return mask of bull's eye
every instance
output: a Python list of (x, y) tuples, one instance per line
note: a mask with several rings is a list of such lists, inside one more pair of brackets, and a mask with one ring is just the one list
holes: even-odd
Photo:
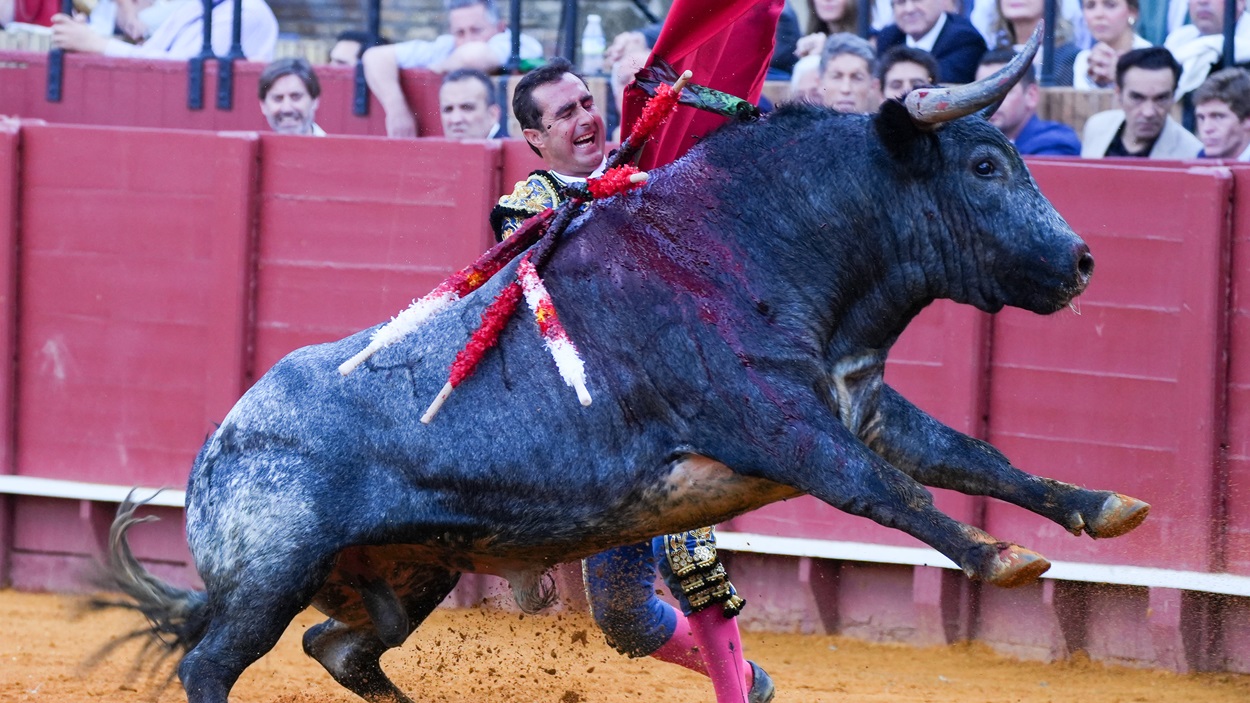
[(983, 159), (976, 164), (974, 168), (975, 172), (978, 176), (987, 177), (994, 175), (996, 173), (997, 169), (994, 163), (988, 159)]

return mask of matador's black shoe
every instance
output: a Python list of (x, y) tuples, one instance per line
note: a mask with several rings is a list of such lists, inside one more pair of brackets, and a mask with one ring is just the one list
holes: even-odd
[(772, 680), (766, 672), (754, 662), (748, 661), (753, 671), (753, 682), (750, 690), (748, 693), (748, 703), (769, 703), (773, 700), (775, 692), (775, 687)]

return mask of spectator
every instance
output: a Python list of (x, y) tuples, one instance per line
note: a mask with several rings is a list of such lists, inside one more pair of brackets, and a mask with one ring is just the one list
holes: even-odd
[(778, 18), (778, 22), (774, 38), (774, 48), (765, 80), (788, 80), (795, 64), (799, 58), (797, 54), (797, 46), (801, 33), (797, 15), (787, 2)]
[[(1165, 40), (1164, 47), (1170, 50), (1182, 68), (1182, 75), (1178, 82), (1178, 95), (1184, 95), (1192, 91), (1204, 81), (1212, 68), (1221, 61), (1224, 47), (1224, 22), (1225, 0), (1189, 0), (1188, 4), (1191, 23), (1180, 27), (1171, 32)], [(1235, 25), (1235, 64), (1250, 59), (1250, 24), (1245, 15), (1245, 0), (1236, 0), (1235, 13), (1238, 19)]]
[[(58, 14), (52, 17), (52, 45), (68, 51), (103, 54), (109, 56), (185, 60), (199, 55), (203, 44), (203, 6), (201, 2), (188, 1), (180, 3), (170, 16), (160, 24), (142, 44), (135, 45), (96, 33), (84, 22), (63, 14)], [(278, 24), (274, 14), (264, 0), (242, 0), (241, 42), (244, 55), (248, 60), (264, 62), (271, 60), (277, 42)], [(212, 49), (219, 56), (227, 56), (232, 42), (233, 2), (218, 0), (212, 11)]]
[[(507, 62), (511, 53), (511, 32), (504, 28), (493, 0), (447, 0), (447, 14), (450, 34), (441, 35), (432, 41), (415, 40), (367, 49), (362, 58), (367, 85), (384, 108), (388, 137), (416, 138), (417, 130), (415, 116), (402, 92), (399, 74), (400, 69), (423, 68), (442, 73), (461, 68), (472, 68), (488, 73), (496, 70)], [(534, 38), (522, 34), (520, 46), (521, 59), (536, 59), (542, 57), (542, 47)]]
[(355, 66), (360, 60), (366, 49), (391, 43), (388, 39), (381, 37), (372, 37), (369, 32), (360, 30), (347, 30), (340, 33), (329, 53), (329, 64), (337, 66)]
[(802, 57), (795, 65), (791, 76), (789, 96), (789, 101), (803, 101), (818, 104), (823, 103), (820, 88), (820, 58), (817, 54)]
[[(995, 40), (992, 48), (1021, 50), (1043, 18), (1046, 0), (997, 0), (998, 18), (995, 23)], [(1056, 23), (1054, 56), (1052, 61), (1054, 84), (1058, 86), (1071, 86), (1073, 81), (1073, 63), (1080, 50), (1071, 42), (1072, 28), (1066, 20), (1059, 18)], [(1035, 70), (1040, 71), (1046, 58), (1044, 54), (1044, 46), (1040, 46), (1033, 62)]]
[(1123, 156), (1159, 159), (1182, 159), (1195, 157), (1202, 148), (1202, 143), (1170, 117), (1181, 67), (1165, 47), (1152, 47), (1128, 52), (1118, 59), (1116, 73), (1116, 96), (1123, 109), (1109, 110), (1091, 116), (1086, 122), (1081, 156), (1088, 158), (1099, 158), (1105, 156)]
[(795, 52), (797, 56), (802, 57), (810, 55), (819, 56), (828, 36), (837, 33), (858, 33), (859, 0), (807, 0), (808, 12), (808, 23), (806, 34), (798, 40)]
[(845, 113), (871, 113), (879, 107), (881, 100), (875, 76), (877, 61), (871, 45), (864, 39), (850, 33), (840, 33), (829, 36), (822, 53), (820, 68), (820, 88), (824, 104)]
[(1095, 43), (1092, 47), (1077, 54), (1073, 69), (1073, 86), (1082, 90), (1110, 89), (1115, 86), (1115, 66), (1119, 57), (1131, 50), (1153, 46), (1150, 42), (1136, 34), (1135, 27), (1140, 15), (1139, 0), (1084, 0), (1084, 18)]
[(625, 53), (617, 58), (611, 66), (610, 84), (617, 117), (613, 126), (611, 138), (613, 142), (620, 142), (622, 138), (620, 131), (619, 117), (623, 111), (624, 90), (639, 70), (645, 66), (650, 54), (649, 49), (633, 46)]
[(895, 46), (904, 44), (930, 52), (937, 60), (943, 80), (950, 83), (967, 83), (973, 79), (979, 61), (987, 48), (984, 39), (968, 20), (959, 15), (943, 11), (943, 0), (892, 0), (895, 23), (883, 28), (877, 38), (877, 49), (883, 52)]
[(495, 88), (488, 75), (474, 69), (462, 68), (446, 74), (442, 81), (439, 92), (440, 115), (444, 138), (456, 140), (495, 138), (499, 131), (500, 109), (496, 99)]
[[(115, 4), (114, 28), (133, 41), (141, 42), (150, 37), (184, 2), (194, 2), (198, 0), (118, 0)], [(92, 12), (89, 23), (100, 33), (101, 29), (96, 20), (97, 10)], [(103, 33), (109, 35), (114, 33), (113, 28)]]
[[(1036, 114), (1040, 91), (1033, 71), (1025, 71), (1022, 77), (1010, 90), (990, 118), (991, 124), (1000, 129), (1013, 143), (1021, 155), (1047, 155), (1078, 156), (1081, 152), (1081, 143), (1075, 131), (1065, 124), (1039, 119)], [(1016, 56), (1012, 49), (998, 49), (986, 53), (983, 57), (975, 79), (980, 80), (1001, 69)]]
[(940, 75), (938, 64), (931, 54), (922, 50), (900, 45), (888, 49), (880, 58), (877, 75), (883, 99), (901, 99), (908, 92), (918, 87), (938, 84)]
[(1239, 68), (1228, 68), (1212, 74), (1194, 93), (1197, 135), (1204, 147), (1198, 157), (1234, 159), (1238, 161), (1250, 161), (1250, 74)]
[(267, 65), (260, 75), (258, 82), (258, 91), (261, 111), (272, 129), (279, 134), (317, 136), (325, 136), (325, 132), (315, 122), (315, 113), (318, 107), (321, 90), (318, 78), (307, 60), (302, 58), (282, 58)]

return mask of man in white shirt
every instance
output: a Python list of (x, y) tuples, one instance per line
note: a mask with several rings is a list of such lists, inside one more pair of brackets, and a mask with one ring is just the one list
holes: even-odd
[[(1182, 74), (1178, 84), (1178, 96), (1187, 94), (1202, 84), (1214, 66), (1221, 62), (1224, 48), (1224, 24), (1225, 0), (1189, 0), (1188, 6), (1191, 23), (1180, 27), (1168, 34), (1164, 44), (1182, 67)], [(1234, 64), (1250, 60), (1250, 21), (1244, 13), (1247, 0), (1236, 0), (1235, 13), (1237, 19), (1234, 31)]]
[(315, 122), (315, 114), (319, 104), (320, 86), (318, 78), (307, 60), (302, 58), (284, 58), (270, 63), (262, 72), (258, 81), (258, 90), (261, 111), (274, 131), (281, 134), (315, 136), (325, 136), (325, 132)]
[[(400, 69), (423, 68), (442, 73), (461, 68), (472, 68), (489, 73), (505, 64), (511, 53), (511, 32), (504, 29), (493, 0), (447, 0), (449, 32), (431, 41), (414, 40), (391, 45), (369, 48), (362, 57), (366, 80), (370, 89), (380, 102), (386, 115), (387, 134), (391, 137), (414, 138), (418, 135), (415, 116), (402, 91), (399, 75)], [(533, 59), (542, 57), (542, 45), (530, 36), (521, 35), (521, 59)]]
[(1250, 75), (1245, 70), (1233, 67), (1219, 71), (1211, 75), (1194, 93), (1197, 136), (1204, 145), (1198, 157), (1230, 159), (1240, 161), (1250, 161)]
[[(199, 55), (203, 44), (203, 2), (192, 0), (182, 3), (142, 44), (131, 44), (95, 33), (86, 23), (62, 14), (52, 16), (52, 46), (69, 51), (138, 58), (185, 60)], [(272, 59), (278, 35), (278, 23), (271, 9), (263, 0), (242, 0), (241, 42), (244, 55), (248, 60), (266, 62)], [(233, 5), (232, 0), (213, 0), (211, 47), (217, 56), (228, 55), (232, 41)]]

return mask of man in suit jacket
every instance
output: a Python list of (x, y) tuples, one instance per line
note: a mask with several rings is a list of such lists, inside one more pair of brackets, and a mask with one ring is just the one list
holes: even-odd
[(1116, 95), (1123, 110), (1110, 110), (1091, 116), (1085, 126), (1081, 157), (1100, 158), (1106, 156), (1140, 157), (1156, 159), (1183, 159), (1196, 157), (1203, 144), (1170, 116), (1181, 67), (1165, 47), (1151, 47), (1128, 52), (1118, 59), (1116, 70)]
[(903, 44), (928, 51), (937, 59), (942, 81), (950, 83), (965, 83), (973, 81), (979, 61), (988, 48), (983, 37), (968, 20), (961, 16), (943, 11), (943, 0), (892, 0), (895, 23), (883, 28), (877, 38), (877, 50), (882, 53), (894, 46)]

